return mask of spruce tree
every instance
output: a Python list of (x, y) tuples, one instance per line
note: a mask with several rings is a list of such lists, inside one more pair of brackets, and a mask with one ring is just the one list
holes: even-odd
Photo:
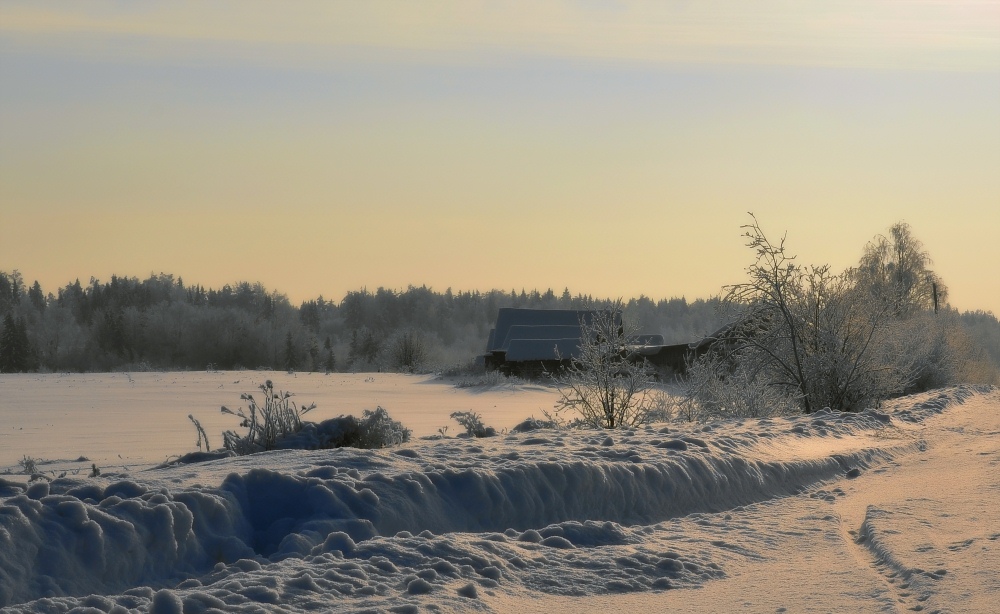
[(330, 337), (326, 337), (324, 344), (324, 348), (326, 352), (325, 368), (328, 373), (334, 372), (336, 369), (336, 359), (333, 351)]
[(14, 372), (14, 356), (17, 336), (16, 325), (12, 316), (9, 312), (4, 316), (3, 323), (3, 327), (0, 331), (0, 372), (5, 373)]
[(287, 369), (292, 370), (298, 366), (298, 362), (296, 356), (296, 350), (292, 333), (289, 329), (286, 335), (285, 352), (285, 365)]
[(9, 373), (27, 372), (31, 366), (31, 352), (26, 323), (23, 318), (16, 320), (9, 311), (4, 317), (3, 329), (0, 333), (0, 372)]
[(16, 329), (16, 350), (15, 355), (17, 372), (27, 372), (35, 368), (33, 364), (33, 352), (30, 340), (27, 333), (27, 324), (25, 319), (22, 317), (18, 319)]

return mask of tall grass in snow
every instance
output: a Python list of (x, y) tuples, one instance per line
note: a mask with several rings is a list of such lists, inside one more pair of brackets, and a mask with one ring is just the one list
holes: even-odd
[(231, 430), (223, 432), (223, 446), (241, 455), (259, 451), (273, 450), (278, 438), (297, 432), (302, 428), (302, 416), (316, 407), (315, 403), (300, 408), (292, 399), (292, 393), (281, 391), (275, 391), (272, 380), (268, 380), (259, 387), (263, 395), (261, 403), (250, 393), (241, 394), (241, 400), (247, 401), (247, 409), (239, 408), (234, 411), (222, 405), (221, 412), (236, 416), (241, 419), (240, 426), (249, 429), (245, 435), (241, 435)]

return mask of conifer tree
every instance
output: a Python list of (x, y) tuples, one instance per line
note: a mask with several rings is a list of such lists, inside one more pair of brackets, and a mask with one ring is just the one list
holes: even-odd
[(292, 333), (289, 329), (286, 335), (285, 350), (285, 367), (290, 370), (294, 369), (299, 365), (296, 356), (296, 350)]
[(0, 330), (0, 372), (5, 373), (14, 372), (14, 365), (16, 325), (12, 316), (9, 312), (4, 317), (2, 330)]
[(0, 372), (9, 373), (16, 373), (29, 371), (31, 367), (31, 350), (30, 341), (27, 335), (27, 327), (23, 318), (15, 320), (9, 311), (4, 317), (3, 328), (0, 332)]
[(334, 372), (336, 369), (336, 362), (335, 355), (333, 351), (330, 337), (329, 336), (325, 338), (324, 349), (326, 353), (325, 368), (328, 373)]

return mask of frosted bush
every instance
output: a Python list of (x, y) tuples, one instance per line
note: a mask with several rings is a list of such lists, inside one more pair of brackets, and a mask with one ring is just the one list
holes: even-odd
[(486, 372), (484, 363), (481, 359), (474, 358), (461, 362), (448, 365), (441, 368), (439, 375), (443, 377), (458, 377), (481, 376)]
[(470, 437), (480, 438), (485, 437), (491, 437), (496, 435), (496, 431), (493, 427), (489, 427), (484, 424), (481, 417), (478, 413), (470, 411), (452, 412), (451, 417), (466, 429), (466, 434)]
[(21, 468), (23, 474), (30, 475), (38, 474), (37, 461), (33, 458), (25, 455), (22, 459), (18, 461), (18, 464)]
[(797, 409), (796, 400), (777, 387), (771, 385), (768, 380), (752, 370), (746, 362), (738, 360), (728, 360), (718, 353), (710, 352), (689, 365), (683, 394), (680, 399), (664, 404), (664, 408), (671, 418), (684, 421), (709, 421), (730, 418), (763, 418), (775, 415), (794, 413)]
[(302, 416), (316, 407), (314, 403), (300, 408), (291, 398), (294, 394), (283, 391), (275, 392), (272, 381), (268, 380), (259, 387), (263, 395), (263, 404), (258, 403), (252, 394), (241, 394), (241, 400), (247, 401), (248, 405), (246, 412), (241, 407), (235, 411), (223, 406), (220, 411), (241, 418), (240, 426), (248, 429), (247, 434), (241, 435), (232, 430), (223, 432), (223, 442), (225, 448), (241, 455), (255, 452), (275, 449), (275, 444), (279, 437), (284, 437), (299, 431), (303, 425)]
[(578, 352), (568, 360), (569, 364), (552, 378), (559, 391), (560, 397), (556, 405), (556, 413), (569, 411), (590, 427), (611, 429), (634, 427), (648, 422), (653, 403), (654, 379), (653, 371), (644, 359), (636, 360), (630, 356), (630, 339), (636, 338), (637, 328), (634, 322), (625, 322), (622, 317), (624, 306), (620, 299), (611, 303), (608, 308), (592, 310), (592, 316), (587, 320), (581, 320), (581, 337)]
[(411, 432), (399, 422), (392, 419), (384, 408), (378, 407), (374, 410), (365, 410), (360, 418), (352, 415), (340, 416), (317, 423), (305, 422), (301, 430), (292, 435), (281, 438), (275, 444), (276, 449), (327, 449), (345, 447), (368, 449), (378, 449), (401, 444), (410, 440)]
[(515, 433), (524, 433), (542, 429), (554, 429), (559, 427), (559, 424), (555, 420), (550, 417), (544, 421), (533, 417), (529, 417), (515, 426), (510, 430)]
[(514, 386), (526, 383), (524, 380), (514, 375), (506, 375), (499, 371), (488, 371), (477, 374), (475, 377), (466, 377), (460, 380), (455, 384), (456, 388), (491, 388), (501, 386)]
[(241, 399), (248, 402), (247, 409), (240, 408), (235, 411), (223, 406), (221, 411), (241, 418), (240, 426), (248, 429), (244, 435), (231, 430), (223, 432), (223, 451), (212, 452), (205, 431), (193, 416), (188, 416), (198, 432), (198, 452), (183, 456), (176, 462), (197, 462), (219, 458), (219, 454), (245, 455), (276, 449), (325, 449), (343, 447), (375, 449), (397, 445), (410, 441), (412, 431), (390, 417), (384, 408), (378, 407), (374, 410), (365, 410), (360, 418), (350, 415), (335, 418), (317, 423), (304, 421), (301, 416), (315, 408), (315, 403), (301, 408), (291, 400), (292, 393), (281, 391), (275, 392), (273, 383), (269, 380), (259, 387), (263, 394), (263, 402), (258, 402), (252, 394), (241, 394)]
[(401, 444), (410, 441), (412, 431), (404, 427), (400, 422), (393, 420), (385, 409), (379, 406), (373, 411), (365, 409), (358, 424), (361, 435), (358, 447), (369, 449), (387, 447)]

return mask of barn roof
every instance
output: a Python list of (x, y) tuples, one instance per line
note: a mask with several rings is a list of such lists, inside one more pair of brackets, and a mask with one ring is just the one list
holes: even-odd
[(510, 327), (506, 338), (498, 349), (502, 351), (508, 350), (511, 342), (515, 340), (535, 339), (546, 340), (579, 338), (581, 335), (581, 328), (579, 323), (572, 325), (528, 325), (518, 324)]
[(576, 357), (579, 353), (580, 337), (562, 339), (512, 339), (506, 353), (506, 360), (512, 362), (562, 360)]
[(501, 308), (498, 314), (495, 329), (488, 342), (487, 352), (501, 351), (508, 338), (511, 326), (532, 326), (536, 327), (559, 326), (576, 327), (575, 336), (579, 336), (579, 328), (582, 319), (588, 321), (593, 318), (593, 311), (587, 310), (560, 310)]

